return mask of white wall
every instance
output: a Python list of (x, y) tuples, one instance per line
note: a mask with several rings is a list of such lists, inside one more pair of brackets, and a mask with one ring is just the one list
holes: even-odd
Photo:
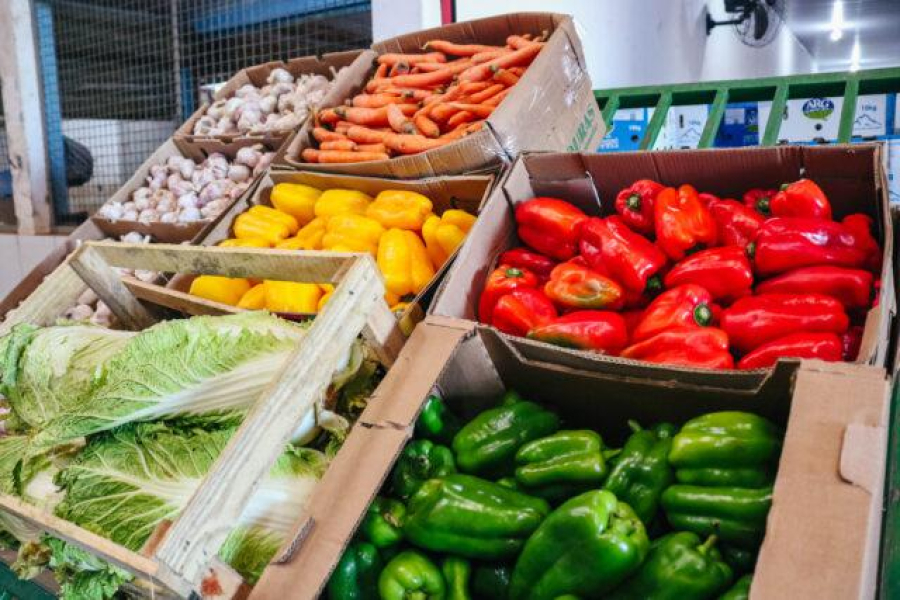
[(439, 26), (441, 23), (440, 0), (372, 0), (372, 12), (373, 40), (378, 41), (410, 32)]

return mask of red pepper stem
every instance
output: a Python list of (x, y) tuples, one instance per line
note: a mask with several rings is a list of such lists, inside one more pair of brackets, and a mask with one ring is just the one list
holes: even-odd
[(702, 555), (706, 555), (713, 547), (717, 541), (717, 535), (711, 534), (702, 545), (697, 548), (698, 553)]
[(748, 244), (746, 248), (746, 252), (748, 256), (751, 260), (755, 257), (756, 247), (756, 242), (752, 242)]
[(630, 210), (636, 212), (640, 212), (641, 208), (641, 197), (638, 193), (634, 193), (627, 198), (626, 203), (626, 207)]
[(783, 183), (780, 187), (780, 191), (786, 191), (790, 185), (789, 183)]
[(663, 283), (661, 279), (658, 275), (654, 275), (648, 279), (645, 287), (645, 291), (650, 292), (655, 292), (663, 290)]
[(770, 198), (765, 196), (759, 198), (756, 203), (756, 207), (759, 212), (763, 214), (768, 215), (770, 211)]
[(505, 274), (508, 277), (512, 278), (521, 277), (523, 273), (520, 268), (513, 267), (509, 267), (511, 268), (506, 269)]
[(707, 304), (699, 304), (694, 310), (693, 314), (694, 318), (698, 325), (705, 326), (711, 323), (712, 317), (712, 312), (710, 308)]

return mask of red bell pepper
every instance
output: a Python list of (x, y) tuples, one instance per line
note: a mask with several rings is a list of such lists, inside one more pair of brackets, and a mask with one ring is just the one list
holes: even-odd
[(523, 268), (533, 273), (542, 281), (546, 281), (549, 277), (551, 272), (558, 262), (542, 254), (530, 250), (524, 247), (517, 247), (502, 253), (499, 258), (499, 264), (506, 265), (513, 267)]
[(665, 276), (664, 281), (666, 289), (686, 284), (696, 284), (708, 291), (714, 300), (732, 300), (749, 294), (753, 283), (752, 267), (744, 249), (737, 246), (725, 246), (703, 250), (689, 256), (677, 263)]
[(625, 358), (637, 359), (657, 363), (663, 363), (707, 368), (730, 369), (734, 367), (734, 360), (728, 349), (728, 336), (723, 330), (711, 327), (695, 328), (697, 327), (664, 331), (650, 338), (632, 345), (622, 351), (621, 356)]
[(753, 258), (755, 270), (759, 275), (768, 276), (803, 267), (819, 265), (833, 265), (854, 268), (863, 267), (870, 258), (871, 247), (867, 239), (858, 232), (840, 223), (819, 219), (797, 218), (770, 218), (760, 228), (756, 241), (747, 249)]
[(612, 279), (587, 267), (567, 262), (559, 265), (553, 269), (550, 279), (544, 286), (544, 293), (552, 300), (563, 307), (582, 309), (608, 309), (612, 310), (621, 308), (624, 302), (624, 293), (622, 287)]
[(851, 269), (828, 265), (810, 266), (787, 272), (758, 284), (755, 290), (757, 294), (776, 293), (814, 293), (828, 295), (840, 301), (846, 309), (867, 308), (871, 305), (874, 277), (870, 272), (859, 269)]
[(868, 257), (866, 261), (865, 267), (873, 271), (880, 271), (882, 259), (882, 254), (881, 249), (877, 241), (872, 234), (872, 228), (873, 222), (872, 218), (867, 215), (860, 213), (855, 213), (845, 217), (841, 222), (846, 227), (851, 231), (859, 238), (861, 246), (868, 249)]
[(637, 309), (627, 310), (620, 313), (624, 320), (630, 341), (632, 339), (633, 333), (636, 328), (643, 319), (645, 309), (641, 308)]
[(778, 193), (779, 190), (755, 188), (745, 192), (743, 199), (744, 205), (767, 218), (771, 214), (770, 203), (772, 198)]
[(720, 326), (728, 335), (734, 348), (744, 353), (749, 352), (770, 341), (792, 333), (803, 332), (828, 332), (838, 334), (843, 333), (849, 327), (849, 319), (840, 302), (831, 297), (820, 294), (765, 294), (741, 298), (722, 312)]
[(605, 219), (589, 218), (583, 226), (580, 247), (581, 254), (589, 266), (596, 271), (607, 274), (629, 290), (641, 293), (648, 289), (657, 289), (661, 287), (659, 279), (651, 279), (666, 265), (666, 256), (650, 241), (629, 229), (621, 217), (611, 216)]
[(514, 290), (500, 298), (497, 302), (493, 312), (491, 324), (502, 332), (518, 336), (524, 336), (534, 328), (550, 322), (557, 317), (557, 312), (553, 304), (541, 291), (534, 288), (523, 287)]
[(833, 333), (801, 332), (787, 335), (763, 344), (744, 356), (737, 364), (737, 369), (754, 369), (770, 367), (774, 365), (779, 358), (816, 359), (833, 362), (842, 360), (842, 346), (840, 337)]
[(842, 357), (843, 361), (853, 361), (857, 360), (861, 346), (864, 330), (863, 326), (854, 325), (841, 335)]
[(567, 260), (576, 255), (581, 228), (587, 217), (581, 210), (566, 201), (554, 198), (539, 197), (528, 200), (517, 205), (515, 211), (515, 217), (518, 227), (519, 238), (532, 249), (558, 260)]
[(682, 329), (688, 327), (703, 327), (711, 324), (713, 316), (711, 307), (712, 297), (708, 291), (699, 285), (687, 284), (667, 290), (654, 299), (645, 310), (643, 319), (637, 326), (632, 335), (632, 342), (638, 342), (650, 338), (663, 331), (674, 329)]
[(529, 338), (560, 346), (616, 355), (627, 345), (628, 339), (625, 322), (621, 315), (608, 311), (585, 310), (566, 314), (546, 324), (532, 329), (528, 334)]
[(701, 202), (705, 206), (709, 207), (713, 202), (720, 201), (720, 198), (713, 194), (705, 192), (700, 192), (702, 193), (698, 193), (698, 198)]
[(654, 201), (659, 192), (663, 190), (664, 186), (652, 180), (645, 179), (636, 181), (629, 187), (619, 192), (615, 201), (615, 209), (626, 225), (635, 231), (647, 235), (652, 235), (654, 231)]
[(724, 246), (739, 246), (743, 248), (755, 239), (758, 231), (765, 219), (762, 215), (733, 199), (713, 200), (709, 205), (710, 212), (716, 224), (717, 234), (717, 242)]
[(773, 216), (782, 217), (816, 218), (830, 220), (832, 216), (831, 206), (826, 196), (819, 186), (809, 179), (802, 179), (793, 183), (783, 185), (781, 189), (770, 201), (770, 209)]
[(707, 207), (700, 201), (696, 190), (691, 185), (682, 185), (678, 190), (667, 188), (660, 192), (655, 201), (655, 227), (658, 246), (673, 260), (680, 260), (688, 253), (699, 248), (714, 246), (716, 239), (716, 228), (715, 223)]
[(524, 287), (535, 288), (539, 282), (537, 276), (527, 269), (502, 264), (490, 274), (480, 297), (478, 313), (481, 322), (489, 324), (492, 322), (494, 307), (500, 298), (516, 289)]

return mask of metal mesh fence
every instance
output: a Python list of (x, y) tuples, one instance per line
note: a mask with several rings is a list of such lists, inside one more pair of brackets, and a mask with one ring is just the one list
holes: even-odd
[[(204, 86), (225, 81), (242, 68), (265, 62), (364, 47), (371, 43), (370, 1), (351, 0), (35, 0), (35, 7), (48, 137), (49, 165), (57, 222), (78, 221), (101, 205), (201, 102)], [(0, 193), (6, 154), (0, 116)], [(82, 178), (87, 164), (92, 170), (88, 181), (74, 186), (72, 181)], [(4, 207), (0, 198), (0, 220)]]

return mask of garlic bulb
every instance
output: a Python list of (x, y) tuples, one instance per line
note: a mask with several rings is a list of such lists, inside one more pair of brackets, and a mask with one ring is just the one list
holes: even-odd
[(136, 206), (134, 202), (132, 201), (128, 201), (124, 203), (123, 202), (122, 208), (123, 206), (123, 210), (127, 211), (136, 210)]
[(151, 197), (140, 196), (135, 198), (134, 202), (136, 210), (143, 211), (151, 208)]
[(179, 172), (181, 176), (184, 180), (190, 180), (192, 175), (196, 168), (196, 163), (191, 159), (186, 158), (182, 160), (179, 166)]
[(142, 223), (150, 223), (158, 220), (158, 213), (156, 210), (149, 208), (141, 211), (138, 216), (138, 221)]
[(88, 288), (79, 296), (76, 302), (79, 304), (92, 305), (98, 301), (99, 299), (96, 293), (92, 289)]
[(195, 190), (201, 189), (211, 182), (216, 179), (214, 173), (207, 167), (203, 167), (196, 170), (192, 176), (191, 181)]
[(228, 100), (225, 104), (223, 108), (223, 118), (233, 119), (235, 113), (244, 103), (246, 99), (242, 96), (237, 96)]
[(91, 323), (101, 326), (108, 327), (112, 324), (113, 315), (108, 306), (103, 301), (98, 301), (93, 315), (90, 319)]
[(135, 190), (132, 194), (132, 200), (136, 202), (136, 203), (143, 198), (149, 199), (153, 196), (154, 192), (148, 187), (142, 187)]
[(291, 73), (286, 70), (282, 68), (277, 68), (270, 72), (266, 80), (269, 83), (294, 83), (294, 77)]
[(199, 201), (198, 206), (203, 206), (210, 202), (228, 195), (230, 191), (234, 186), (234, 183), (228, 179), (224, 179), (214, 181), (203, 188), (198, 196)]
[(122, 218), (125, 212), (122, 204), (115, 202), (103, 205), (98, 212), (99, 216), (112, 221), (116, 221)]
[(176, 223), (178, 220), (178, 212), (174, 210), (161, 214), (160, 219), (160, 223)]
[(217, 100), (211, 104), (207, 110), (206, 114), (207, 115), (201, 118), (206, 118), (208, 117), (212, 119), (217, 120), (224, 116), (224, 108), (226, 104), (227, 100)]
[(164, 199), (157, 202), (156, 209), (160, 214), (171, 212), (175, 210), (177, 205), (175, 201), (170, 199)]
[(157, 278), (158, 274), (156, 271), (148, 270), (136, 270), (134, 274), (135, 278), (139, 280), (147, 283), (151, 283)]
[(292, 95), (296, 88), (292, 84), (283, 82), (274, 84), (269, 91), (268, 96), (274, 96), (278, 98), (285, 95)]
[(213, 153), (208, 158), (206, 162), (207, 166), (212, 172), (214, 179), (223, 179), (227, 177), (227, 175), (229, 164), (228, 160), (221, 154), (217, 153)]
[(275, 156), (275, 152), (269, 152), (262, 154), (257, 164), (253, 170), (253, 175), (255, 176), (259, 175), (269, 168)]
[(227, 174), (229, 179), (237, 183), (243, 182), (249, 179), (251, 175), (251, 171), (250, 168), (244, 165), (234, 164), (229, 167)]
[(253, 147), (244, 147), (238, 150), (236, 154), (235, 162), (241, 165), (244, 165), (250, 168), (254, 168), (259, 161), (262, 154), (260, 150), (261, 146), (258, 145)]
[(150, 236), (145, 236), (140, 233), (135, 231), (130, 231), (132, 232), (127, 233), (120, 237), (120, 241), (124, 243), (140, 244), (141, 243), (150, 243)]
[(125, 211), (122, 216), (122, 220), (131, 221), (136, 221), (138, 217), (139, 213), (135, 209), (131, 209)]
[(247, 96), (257, 94), (257, 88), (253, 84), (245, 84), (234, 93), (237, 98), (243, 98)]
[(200, 220), (202, 217), (199, 208), (193, 207), (184, 208), (179, 212), (178, 219), (179, 222), (192, 222)]
[(194, 192), (190, 192), (179, 197), (177, 201), (177, 206), (181, 209), (199, 208), (199, 201), (198, 196)]
[(86, 304), (77, 304), (77, 305), (69, 309), (63, 313), (63, 318), (75, 321), (84, 321), (89, 319), (93, 316), (94, 312), (93, 308)]
[(211, 116), (202, 116), (194, 125), (193, 133), (200, 136), (211, 135), (212, 130), (216, 128), (218, 123), (218, 119)]

